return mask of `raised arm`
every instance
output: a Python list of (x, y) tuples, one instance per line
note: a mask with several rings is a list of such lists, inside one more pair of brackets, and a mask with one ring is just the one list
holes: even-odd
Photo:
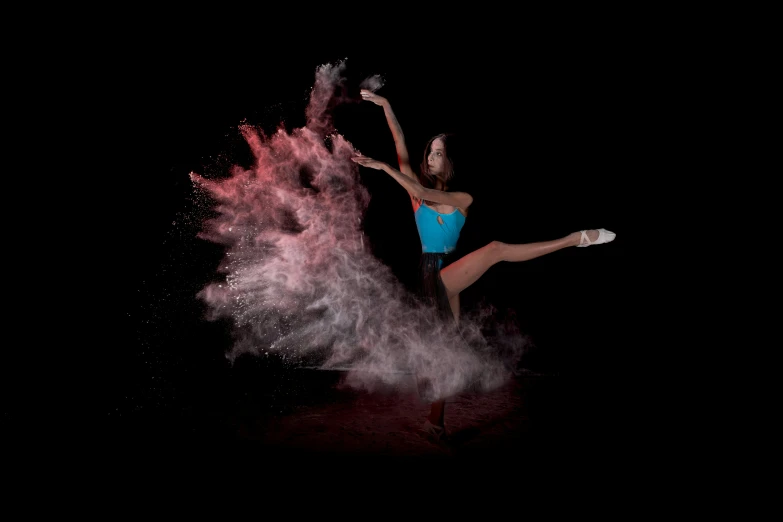
[(406, 176), (400, 171), (392, 167), (387, 163), (383, 162), (364, 156), (353, 156), (351, 159), (362, 166), (386, 172), (396, 180), (409, 193), (411, 197), (421, 200), (426, 200), (449, 205), (463, 209), (467, 209), (472, 203), (473, 199), (470, 194), (463, 192), (449, 192), (423, 187), (415, 176)]
[(383, 107), (386, 119), (394, 139), (398, 160), (400, 172), (410, 178), (417, 179), (417, 174), (411, 169), (410, 160), (403, 132), (387, 98), (376, 94), (370, 90), (362, 89), (360, 92), (363, 99)]

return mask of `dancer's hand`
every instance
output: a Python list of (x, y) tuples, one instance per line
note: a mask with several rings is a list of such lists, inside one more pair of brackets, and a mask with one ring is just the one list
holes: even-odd
[(361, 89), (360, 93), (363, 100), (369, 101), (377, 105), (382, 106), (389, 103), (385, 97), (378, 95), (371, 91), (366, 89)]
[(361, 165), (362, 166), (378, 170), (383, 170), (386, 163), (365, 156), (359, 155), (351, 158), (351, 160)]

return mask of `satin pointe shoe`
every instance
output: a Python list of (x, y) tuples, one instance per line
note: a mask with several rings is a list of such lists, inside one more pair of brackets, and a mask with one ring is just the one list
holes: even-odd
[(581, 231), (581, 235), (579, 247), (584, 247), (601, 244), (608, 243), (614, 240), (617, 234), (602, 228), (597, 230), (600, 232), (598, 237), (595, 241), (591, 242), (587, 235), (587, 230)]
[(433, 439), (436, 442), (442, 443), (447, 441), (448, 437), (446, 432), (445, 427), (438, 426), (433, 424), (427, 419), (424, 424), (422, 430), (426, 436)]

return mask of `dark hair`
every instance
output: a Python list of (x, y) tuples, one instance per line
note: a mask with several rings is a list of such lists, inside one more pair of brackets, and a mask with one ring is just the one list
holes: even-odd
[(443, 183), (451, 184), (455, 176), (455, 161), (454, 157), (456, 136), (454, 133), (441, 133), (430, 138), (425, 147), (424, 154), (420, 167), (419, 181), (424, 186), (432, 189), (435, 185), (435, 176), (429, 172), (428, 160), (428, 156), (431, 150), (432, 144), (435, 140), (439, 138), (443, 141), (444, 147), (444, 173), (442, 177)]

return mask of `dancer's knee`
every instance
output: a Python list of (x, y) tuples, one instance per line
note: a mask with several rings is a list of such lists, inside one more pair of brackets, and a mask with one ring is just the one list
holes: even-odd
[(487, 253), (492, 259), (493, 263), (502, 260), (506, 250), (506, 244), (500, 241), (494, 240), (485, 246)]

